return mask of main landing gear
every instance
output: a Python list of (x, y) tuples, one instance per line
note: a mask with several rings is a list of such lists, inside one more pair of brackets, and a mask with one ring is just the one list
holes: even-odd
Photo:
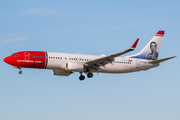
[(81, 71), (80, 74), (79, 80), (81, 80), (81, 81), (85, 79), (85, 76), (81, 74), (83, 73)]
[[(81, 71), (79, 79), (81, 80), (81, 81), (85, 79), (85, 76), (81, 74), (83, 73)], [(88, 78), (92, 78), (93, 77), (93, 73), (88, 73), (87, 76)]]
[(81, 81), (85, 79), (85, 76), (84, 75), (80, 75), (79, 79), (81, 80)]
[(87, 76), (88, 78), (92, 78), (93, 77), (93, 73), (88, 73)]

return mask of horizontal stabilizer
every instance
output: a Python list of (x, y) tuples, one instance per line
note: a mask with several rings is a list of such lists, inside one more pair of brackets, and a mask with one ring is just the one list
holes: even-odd
[(148, 63), (157, 64), (165, 61), (176, 57), (177, 56), (172, 56), (174, 57), (163, 58), (165, 59), (154, 60)]

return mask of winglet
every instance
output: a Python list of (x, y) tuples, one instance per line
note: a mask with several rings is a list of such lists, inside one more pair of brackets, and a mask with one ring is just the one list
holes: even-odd
[(139, 38), (137, 38), (137, 39), (129, 50), (131, 50), (131, 51), (135, 49), (139, 40)]

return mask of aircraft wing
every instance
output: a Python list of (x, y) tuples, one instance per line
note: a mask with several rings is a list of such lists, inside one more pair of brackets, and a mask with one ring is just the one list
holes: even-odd
[(165, 61), (176, 57), (177, 56), (172, 56), (174, 57), (163, 58), (165, 59), (154, 60), (148, 63), (157, 64)]
[(112, 64), (112, 61), (114, 61), (114, 58), (122, 55), (134, 50), (136, 47), (139, 40), (139, 38), (138, 38), (131, 47), (131, 48), (128, 49), (122, 52), (121, 52), (107, 56), (100, 58), (89, 61), (84, 63), (85, 66), (90, 67), (90, 69), (93, 69), (98, 70), (100, 66), (104, 66), (105, 68), (105, 65), (109, 63)]

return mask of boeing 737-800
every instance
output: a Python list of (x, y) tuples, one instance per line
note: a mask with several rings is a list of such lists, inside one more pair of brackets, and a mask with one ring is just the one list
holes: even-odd
[(94, 55), (75, 54), (63, 53), (50, 52), (40, 51), (25, 51), (13, 53), (12, 55), (5, 58), (3, 60), (14, 67), (20, 69), (19, 74), (22, 74), (22, 68), (27, 68), (46, 69), (50, 69), (53, 71), (53, 75), (66, 76), (68, 76), (74, 72), (79, 72), (80, 74), (79, 80), (84, 80), (85, 76), (81, 74), (83, 73), (87, 74), (88, 79), (89, 78), (93, 77), (93, 73), (97, 72), (98, 73), (126, 73), (139, 71), (146, 70), (159, 66), (160, 63), (167, 60), (174, 58), (175, 56), (158, 60), (158, 57), (160, 49), (164, 34), (164, 31), (160, 30), (155, 35), (141, 51), (137, 54), (129, 56), (123, 57), (118, 57), (125, 54), (135, 49), (139, 39), (137, 39), (130, 49), (125, 50), (125, 51), (110, 55), (100, 55), (102, 56)]

